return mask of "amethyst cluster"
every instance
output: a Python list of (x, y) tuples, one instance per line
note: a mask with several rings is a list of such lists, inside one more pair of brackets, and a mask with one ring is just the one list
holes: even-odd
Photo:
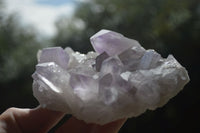
[(158, 53), (151, 49), (146, 50), (135, 40), (124, 37), (122, 34), (107, 30), (101, 30), (90, 38), (92, 44), (96, 52), (89, 52), (86, 54), (75, 52), (69, 47), (63, 49), (59, 47), (46, 48), (38, 52), (38, 62), (35, 73), (33, 75), (33, 93), (43, 108), (44, 107), (53, 110), (61, 111), (73, 115), (79, 119), (83, 120), (88, 123), (106, 124), (117, 119), (135, 117), (143, 113), (148, 109), (153, 110), (164, 105), (182, 89), (185, 84), (189, 82), (189, 77), (185, 68), (180, 65), (172, 55), (169, 55), (166, 59), (161, 57)]

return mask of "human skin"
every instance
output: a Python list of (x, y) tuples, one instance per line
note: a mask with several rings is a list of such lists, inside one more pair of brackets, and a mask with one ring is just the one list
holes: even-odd
[[(65, 114), (61, 112), (53, 111), (39, 107), (36, 108), (32, 109), (8, 108), (10, 109), (8, 109), (0, 115), (0, 133), (46, 133), (53, 127), (62, 119)], [(126, 120), (127, 119), (121, 119), (111, 123), (103, 125), (91, 124), (86, 124), (84, 121), (78, 120), (74, 117), (72, 117), (68, 120), (55, 131), (55, 133), (117, 133)]]

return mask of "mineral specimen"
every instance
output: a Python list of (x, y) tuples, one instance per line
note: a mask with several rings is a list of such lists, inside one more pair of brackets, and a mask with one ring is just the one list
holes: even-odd
[(89, 123), (105, 124), (121, 118), (126, 118), (135, 117), (143, 113), (148, 109), (153, 110), (164, 105), (182, 89), (185, 84), (189, 82), (189, 77), (185, 68), (180, 65), (172, 55), (170, 55), (165, 59), (153, 50), (146, 50), (135, 40), (129, 39), (118, 33), (107, 30), (102, 30), (90, 38), (92, 44), (96, 52), (89, 52), (87, 55), (75, 52), (70, 48), (63, 49), (59, 47), (46, 48), (38, 52), (38, 63), (36, 66), (36, 70), (32, 77), (34, 78), (33, 87), (33, 91), (34, 95), (43, 107), (53, 110), (61, 111), (66, 113), (71, 114), (79, 119)]

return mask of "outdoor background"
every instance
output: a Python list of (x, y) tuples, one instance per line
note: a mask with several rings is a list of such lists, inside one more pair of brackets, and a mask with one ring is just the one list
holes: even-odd
[[(74, 7), (70, 15), (63, 15), (57, 18), (54, 24), (54, 31), (50, 30), (48, 35), (48, 30), (45, 31), (45, 24), (42, 25), (39, 31), (34, 25), (25, 23), (22, 18), (17, 12), (7, 13), (7, 4), (4, 0), (0, 0), (0, 113), (11, 107), (23, 107), (30, 108), (35, 107), (39, 104), (32, 94), (32, 80), (31, 76), (34, 71), (36, 63), (36, 54), (38, 50), (44, 47), (56, 46), (71, 47), (75, 50), (85, 53), (92, 50), (91, 45), (88, 38), (101, 29), (109, 29), (121, 33), (130, 38), (138, 40), (143, 47), (155, 49), (165, 58), (168, 54), (173, 54), (176, 59), (187, 69), (191, 80), (178, 95), (169, 101), (165, 106), (154, 111), (148, 111), (136, 118), (132, 118), (127, 121), (120, 131), (120, 133), (132, 133), (155, 132), (165, 133), (174, 132), (200, 132), (200, 90), (199, 85), (200, 81), (199, 77), (200, 73), (200, 0), (91, 0), (81, 1), (75, 0), (70, 2)], [(42, 14), (37, 11), (27, 15), (28, 18), (33, 18)], [(39, 26), (46, 18), (42, 16), (37, 25)], [(58, 3), (51, 3), (52, 5)]]

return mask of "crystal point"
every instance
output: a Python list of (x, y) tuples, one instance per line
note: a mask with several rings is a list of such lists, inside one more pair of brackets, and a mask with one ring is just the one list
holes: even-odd
[(69, 59), (69, 55), (60, 47), (54, 47), (50, 48), (46, 48), (39, 52), (42, 52), (38, 55), (41, 57), (38, 58), (38, 62), (41, 63), (50, 62), (54, 62), (62, 67), (62, 68), (67, 69)]
[(103, 52), (103, 53), (98, 56), (97, 55), (96, 62), (96, 70), (99, 71), (100, 71), (101, 67), (103, 61), (109, 57), (109, 55), (105, 52)]
[(134, 46), (135, 45), (139, 45), (137, 41), (130, 39), (129, 39), (125, 37), (121, 34), (112, 31), (106, 30), (101, 30), (90, 38), (90, 40), (96, 52), (101, 54), (101, 53), (105, 52), (110, 56), (117, 55), (126, 50)]

